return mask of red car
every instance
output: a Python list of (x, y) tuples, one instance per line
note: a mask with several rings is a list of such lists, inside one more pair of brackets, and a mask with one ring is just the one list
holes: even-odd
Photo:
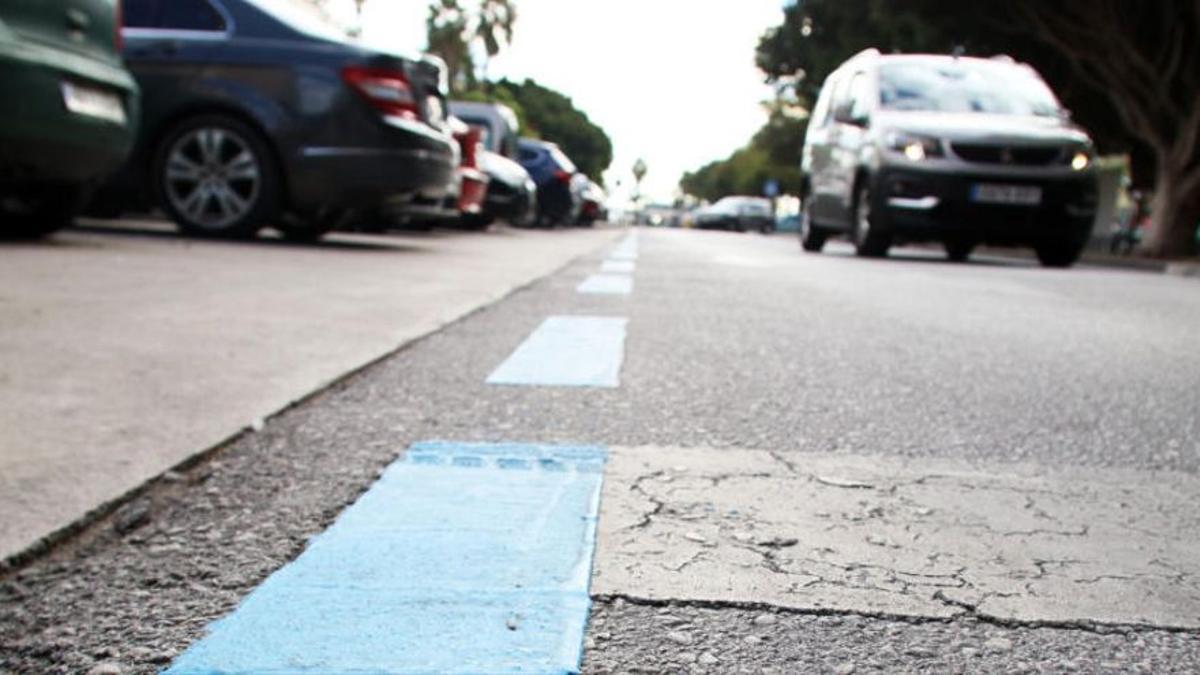
[(480, 160), (483, 149), (481, 131), (476, 127), (468, 125), (460, 120), (452, 117), (450, 121), (451, 130), (461, 149), (461, 158), (458, 170), (460, 189), (457, 207), (459, 214), (458, 223), (463, 227), (473, 229), (483, 229), (487, 227), (488, 221), (481, 216), (490, 178), (481, 169)]

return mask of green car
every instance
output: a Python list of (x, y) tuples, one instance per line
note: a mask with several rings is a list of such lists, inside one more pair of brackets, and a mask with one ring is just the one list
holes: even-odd
[(119, 3), (115, 0), (0, 0), (0, 236), (23, 238), (42, 236), (70, 224), (98, 183), (121, 165), (132, 147), (139, 108), (137, 85), (121, 61)]

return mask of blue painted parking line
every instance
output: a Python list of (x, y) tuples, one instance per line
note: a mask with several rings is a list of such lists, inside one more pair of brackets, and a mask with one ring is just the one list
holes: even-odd
[(603, 262), (601, 268), (601, 273), (631, 274), (635, 272), (636, 265), (634, 261), (609, 259)]
[(624, 274), (598, 274), (587, 277), (577, 288), (578, 293), (593, 294), (604, 294), (627, 295), (631, 294), (633, 290), (633, 278)]
[(605, 451), (604, 447), (432, 442), (415, 445), (293, 562), (276, 572), (248, 596), (232, 614), (210, 625), (209, 634), (176, 659), (167, 675), (225, 673), (320, 674), (403, 673), (575, 673), (580, 669), (583, 636), (590, 603), (588, 591)]
[(590, 387), (617, 387), (624, 353), (627, 319), (614, 317), (580, 316), (553, 316), (546, 319), (486, 380), (491, 384)]

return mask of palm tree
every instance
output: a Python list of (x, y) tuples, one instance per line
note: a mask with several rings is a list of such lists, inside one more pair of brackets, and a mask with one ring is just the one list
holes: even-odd
[(498, 55), (503, 47), (511, 44), (517, 16), (514, 0), (480, 0), (480, 6), (475, 33), (475, 37), (483, 42), (486, 55), (483, 65), (483, 80), (487, 80), (487, 70), (490, 59)]

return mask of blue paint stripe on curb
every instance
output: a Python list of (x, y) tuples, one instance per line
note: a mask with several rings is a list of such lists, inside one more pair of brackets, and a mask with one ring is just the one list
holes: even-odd
[(605, 452), (603, 447), (431, 442), (414, 445), (326, 531), (313, 539), (301, 556), (272, 575), (242, 602), (235, 612), (209, 626), (209, 634), (178, 658), (166, 672), (170, 675), (225, 673), (305, 674), (422, 673), (576, 673), (581, 666), (582, 643), (590, 602), (588, 594)]
[(576, 316), (553, 316), (546, 319), (486, 380), (490, 384), (590, 387), (617, 387), (624, 354), (627, 319), (614, 317)]
[(577, 292), (587, 294), (631, 295), (633, 289), (633, 278), (624, 274), (597, 274), (587, 277), (577, 288)]

